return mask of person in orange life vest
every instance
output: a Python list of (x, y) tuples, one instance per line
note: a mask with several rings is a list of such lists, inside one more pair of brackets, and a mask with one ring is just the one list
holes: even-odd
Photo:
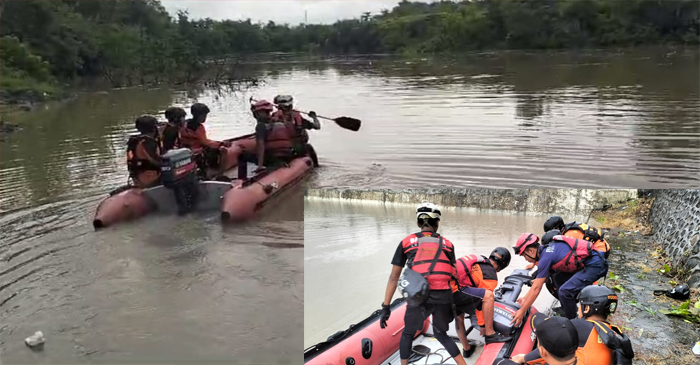
[[(605, 259), (608, 259), (610, 252), (610, 246), (605, 239), (602, 231), (594, 227), (589, 226), (585, 223), (571, 222), (565, 225), (563, 219), (559, 216), (553, 216), (545, 221), (543, 227), (546, 233), (545, 236), (550, 235), (553, 237), (550, 232), (561, 232), (559, 234), (577, 239), (585, 240), (593, 243), (593, 248), (602, 253)], [(557, 288), (569, 279), (574, 274), (565, 272), (558, 271), (552, 273), (546, 280), (545, 284), (549, 292), (558, 300)], [(526, 267), (528, 270), (532, 264)], [(546, 239), (543, 235), (543, 241)]]
[(543, 227), (545, 232), (556, 229), (560, 231), (563, 235), (579, 239), (583, 239), (594, 243), (594, 247), (599, 251), (604, 253), (606, 259), (609, 257), (610, 247), (606, 240), (602, 231), (585, 223), (573, 222), (566, 224), (560, 216), (552, 216), (544, 223)]
[[(608, 287), (597, 285), (592, 285), (583, 289), (579, 295), (579, 318), (571, 320), (578, 332), (579, 342), (576, 356), (580, 365), (616, 365), (631, 364), (634, 354), (629, 338), (617, 327), (612, 325), (608, 322), (608, 317), (615, 312), (618, 305), (618, 295)], [(536, 349), (527, 354), (520, 354), (512, 357), (513, 361), (520, 364), (540, 364), (544, 362), (539, 351)], [(539, 321), (533, 317), (532, 322)], [(541, 316), (542, 312), (534, 315)]]
[(458, 259), (456, 264), (457, 276), (457, 283), (452, 282), (454, 301), (457, 307), (458, 318), (456, 324), (462, 328), (457, 331), (459, 339), (463, 346), (463, 356), (468, 359), (476, 349), (476, 344), (468, 341), (465, 335), (465, 329), (464, 312), (477, 317), (477, 323), (481, 328), (481, 334), (485, 337), (486, 343), (510, 341), (512, 337), (501, 336), (495, 332), (493, 327), (494, 299), (493, 291), (498, 284), (497, 273), (509, 265), (511, 258), (508, 248), (498, 247), (491, 252), (489, 257), (473, 255), (468, 255)]
[[(279, 125), (273, 126), (271, 115), (274, 109), (273, 104), (266, 100), (259, 100), (251, 106), (251, 111), (257, 122), (255, 130), (256, 146), (256, 154), (246, 151), (239, 155), (238, 164), (238, 179), (247, 179), (247, 163), (256, 163), (258, 168), (253, 172), (258, 173), (265, 170), (265, 166), (271, 164), (275, 153), (285, 151), (277, 151), (277, 147), (287, 147), (279, 150), (291, 149), (291, 135), (281, 122)], [(276, 128), (273, 135), (271, 128)]]
[(277, 95), (273, 101), (278, 106), (278, 110), (272, 115), (272, 118), (287, 123), (293, 123), (296, 129), (296, 137), (298, 145), (305, 145), (310, 140), (306, 129), (313, 129), (320, 130), (321, 126), (314, 111), (310, 111), (308, 115), (312, 118), (312, 122), (303, 118), (300, 112), (293, 110), (293, 97), (290, 95)]
[[(607, 274), (608, 268), (608, 262), (601, 253), (593, 249), (588, 250), (586, 242), (563, 236), (555, 236), (549, 244), (541, 246), (537, 235), (530, 233), (523, 233), (519, 238), (513, 248), (516, 254), (523, 256), (530, 263), (538, 262), (538, 272), (530, 290), (522, 297), (517, 300), (521, 307), (514, 316), (512, 322), (519, 326), (528, 308), (532, 305), (539, 294), (546, 279), (552, 271), (560, 271), (574, 273), (565, 283), (558, 288), (558, 297), (567, 318), (571, 319), (576, 318), (576, 297), (581, 290)], [(583, 246), (584, 250), (577, 250), (576, 254), (572, 255), (572, 240), (579, 248)]]
[(172, 149), (179, 148), (180, 144), (180, 131), (183, 126), (186, 116), (187, 115), (184, 109), (177, 107), (171, 107), (166, 109), (164, 114), (168, 122), (162, 132), (163, 152), (164, 153)]
[[(410, 235), (403, 239), (399, 244), (392, 260), (392, 268), (381, 309), (380, 326), (384, 330), (391, 315), (390, 302), (396, 291), (402, 270), (405, 265), (426, 277), (429, 287), (428, 297), (425, 302), (418, 305), (409, 302), (404, 317), (404, 325), (399, 348), (401, 365), (407, 365), (411, 353), (413, 337), (422, 327), (425, 320), (432, 314), (435, 337), (442, 345), (452, 358), (460, 365), (466, 364), (457, 346), (447, 333), (449, 323), (452, 319), (452, 294), (450, 282), (455, 274), (455, 261), (454, 248), (451, 242), (437, 233), (440, 217), (440, 210), (433, 204), (425, 202), (418, 206), (416, 211), (417, 223), (422, 231)], [(429, 269), (436, 254), (438, 258), (431, 274)], [(439, 242), (443, 244), (442, 249), (438, 253)]]
[[(538, 313), (531, 317), (531, 326), (537, 338), (537, 349), (541, 355), (544, 365), (580, 365), (577, 360), (577, 352), (580, 339), (575, 325), (568, 319), (556, 316), (552, 317), (546, 317)], [(497, 358), (492, 365), (520, 365), (521, 363), (514, 361), (520, 359), (513, 359)]]
[(181, 147), (189, 148), (194, 153), (200, 155), (199, 164), (203, 171), (206, 167), (219, 168), (219, 175), (221, 176), (225, 167), (220, 162), (221, 155), (223, 150), (231, 145), (231, 142), (211, 140), (207, 138), (206, 129), (203, 123), (205, 123), (207, 116), (210, 111), (206, 105), (201, 103), (196, 103), (191, 106), (192, 119), (187, 119), (184, 126), (180, 130), (180, 141)]
[(161, 168), (160, 164), (161, 148), (158, 136), (157, 120), (151, 116), (141, 116), (135, 120), (135, 127), (140, 133), (140, 135), (130, 137), (127, 143), (127, 167), (131, 178), (134, 182), (136, 186), (144, 188), (160, 184)]

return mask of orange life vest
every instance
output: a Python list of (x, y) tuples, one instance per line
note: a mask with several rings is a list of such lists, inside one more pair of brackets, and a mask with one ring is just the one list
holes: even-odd
[(141, 145), (148, 139), (153, 139), (156, 143), (156, 153), (159, 157), (162, 149), (160, 141), (149, 136), (143, 135), (139, 135), (137, 136), (131, 136), (128, 141), (126, 154), (127, 160), (127, 168), (132, 179), (139, 185), (149, 185), (156, 181), (160, 175), (161, 166), (152, 162), (148, 157), (144, 149)]
[(562, 232), (563, 235), (592, 242), (593, 242), (593, 248), (598, 251), (604, 253), (604, 257), (607, 259), (610, 254), (610, 246), (604, 238), (604, 234), (601, 230), (583, 223), (573, 222), (566, 224)]
[(275, 120), (281, 121), (287, 123), (293, 123), (294, 127), (292, 136), (296, 143), (304, 144), (308, 142), (308, 135), (303, 127), (303, 119), (302, 115), (298, 111), (294, 111), (290, 114), (284, 114), (282, 110), (278, 110), (272, 114), (271, 118)]
[[(454, 249), (452, 243), (443, 238), (443, 245), (442, 250), (438, 253), (439, 241), (439, 235), (428, 232), (423, 232), (410, 235), (402, 240), (402, 245), (405, 255), (414, 254), (412, 260), (408, 263), (408, 267), (424, 276), (428, 282), (430, 290), (446, 290), (450, 289), (450, 280), (455, 276), (455, 268), (450, 261), (446, 253), (452, 253)], [(429, 269), (433, 260), (435, 255), (439, 255), (437, 262), (431, 274), (429, 275)]]
[(265, 141), (265, 149), (276, 154), (281, 154), (290, 152), (295, 145), (294, 141), (296, 133), (296, 129), (293, 123), (289, 122), (285, 122), (273, 119), (268, 125), (268, 132)]
[[(200, 142), (197, 134), (197, 130), (193, 130), (187, 127), (186, 124), (181, 127), (180, 132), (180, 143), (181, 147), (188, 148), (194, 152), (199, 152), (203, 147)], [(200, 125), (198, 128), (202, 127)]]
[(583, 347), (579, 347), (576, 352), (576, 359), (583, 365), (613, 365), (613, 350), (607, 347), (599, 333), (599, 331), (613, 331), (609, 324), (603, 322), (586, 320), (587, 321), (592, 323), (593, 327)]
[(474, 279), (471, 274), (472, 266), (478, 263), (488, 263), (490, 266), (490, 261), (486, 257), (474, 255), (468, 255), (458, 259), (456, 267), (457, 276), (457, 280), (459, 287), (478, 287)]
[(571, 252), (558, 262), (552, 265), (552, 270), (570, 273), (576, 272), (580, 270), (584, 267), (583, 261), (584, 261), (593, 254), (593, 244), (589, 241), (583, 240), (561, 235), (553, 237), (552, 242), (550, 245), (556, 242), (562, 242), (568, 244)]

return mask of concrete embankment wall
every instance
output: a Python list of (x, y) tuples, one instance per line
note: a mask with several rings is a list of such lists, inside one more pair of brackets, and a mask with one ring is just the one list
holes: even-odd
[(348, 189), (309, 189), (306, 193), (307, 198), (314, 199), (330, 199), (346, 201), (361, 201), (383, 203), (418, 204), (425, 200), (429, 201), (441, 207), (454, 207), (504, 211), (508, 212), (554, 214), (563, 216), (565, 220), (570, 219), (585, 219), (593, 208), (637, 197), (637, 189), (620, 190), (562, 189), (525, 189), (521, 190), (469, 189), (436, 189), (418, 190), (414, 189), (398, 190), (394, 189), (378, 190)]
[(650, 219), (653, 231), (654, 239), (662, 245), (675, 268), (685, 271), (690, 276), (689, 285), (700, 288), (700, 190), (657, 190), (653, 192), (655, 198), (651, 208)]

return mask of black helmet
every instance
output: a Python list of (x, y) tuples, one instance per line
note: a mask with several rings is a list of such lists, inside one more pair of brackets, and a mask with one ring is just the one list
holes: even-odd
[(174, 121), (180, 118), (184, 118), (187, 115), (185, 110), (181, 108), (177, 107), (170, 107), (165, 110), (164, 114), (167, 120), (170, 121)]
[(544, 224), (544, 231), (547, 232), (556, 229), (560, 230), (564, 228), (565, 225), (562, 218), (559, 216), (553, 216), (546, 220)]
[[(578, 302), (581, 304), (583, 318), (596, 314), (600, 314), (606, 316), (613, 314), (615, 312), (618, 302), (618, 296), (613, 290), (605, 286), (599, 285), (591, 285), (584, 288), (577, 297)], [(590, 308), (588, 312), (584, 312), (585, 306), (589, 306)]]
[(153, 117), (148, 115), (144, 115), (137, 118), (135, 122), (135, 127), (139, 132), (144, 133), (152, 133), (157, 131), (158, 121)]
[(497, 271), (500, 271), (508, 266), (511, 260), (511, 255), (508, 249), (504, 247), (497, 247), (490, 253), (489, 259), (493, 260), (498, 264)]
[(554, 237), (558, 235), (562, 235), (560, 231), (556, 229), (551, 229), (553, 230), (548, 231), (542, 236), (541, 241), (542, 244), (545, 245), (549, 244), (553, 238)]
[(194, 116), (205, 115), (209, 113), (210, 111), (208, 107), (205, 104), (201, 103), (196, 103), (191, 106), (191, 114)]

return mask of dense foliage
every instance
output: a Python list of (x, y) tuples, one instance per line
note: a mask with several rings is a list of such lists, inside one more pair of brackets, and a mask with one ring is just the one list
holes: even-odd
[(331, 25), (303, 25), (257, 24), (250, 21), (216, 21), (209, 19), (192, 20), (185, 11), (171, 17), (157, 0), (109, 0), (91, 1), (69, 0), (0, 0), (2, 23), (0, 30), (1, 91), (5, 94), (30, 89), (48, 91), (57, 81), (68, 82), (87, 77), (104, 77), (116, 86), (160, 82), (188, 82), (196, 79), (212, 60), (245, 53), (277, 51), (301, 51), (331, 53), (428, 52), (454, 52), (477, 49), (520, 48), (560, 48), (633, 45), (666, 43), (698, 44), (700, 11), (698, 0), (482, 0), (455, 2), (447, 1), (428, 3), (403, 1), (392, 9), (375, 15), (366, 13), (359, 19), (343, 20)]

